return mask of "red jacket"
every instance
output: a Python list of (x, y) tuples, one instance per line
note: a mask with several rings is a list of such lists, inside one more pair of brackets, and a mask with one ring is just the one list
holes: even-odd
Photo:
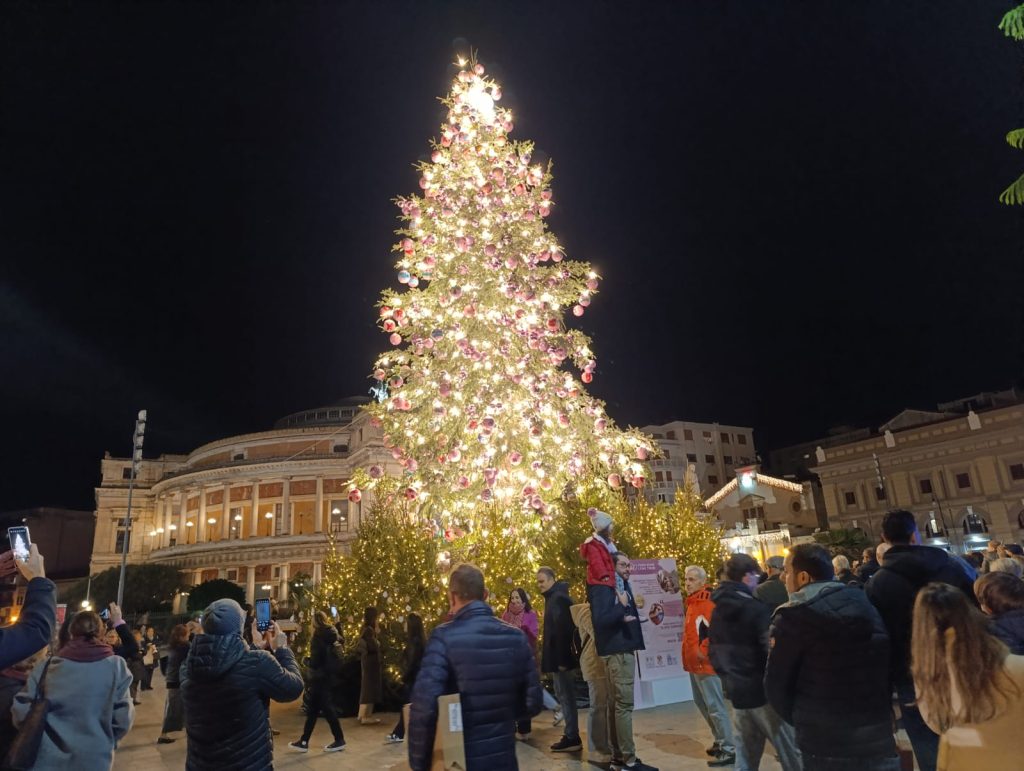
[(709, 588), (705, 587), (686, 597), (686, 608), (682, 652), (684, 669), (688, 672), (695, 674), (712, 675), (716, 674), (710, 662), (708, 655), (709, 640), (708, 635), (714, 606)]
[(580, 545), (580, 554), (588, 564), (587, 577), (587, 584), (608, 586), (614, 589), (616, 585), (614, 560), (605, 545), (600, 541), (591, 536)]

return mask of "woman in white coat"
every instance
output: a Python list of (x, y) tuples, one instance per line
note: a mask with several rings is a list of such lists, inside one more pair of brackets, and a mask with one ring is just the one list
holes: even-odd
[[(34, 769), (73, 769), (77, 771), (110, 771), (117, 742), (128, 733), (134, 718), (134, 708), (129, 693), (132, 677), (125, 662), (103, 639), (104, 624), (95, 612), (79, 612), (69, 626), (70, 639), (50, 660), (41, 662), (33, 669), (23, 690), (15, 697), (12, 714), (15, 726), (20, 726), (28, 714), (43, 678), (42, 693), (49, 702), (46, 725)], [(112, 620), (122, 623), (119, 611), (113, 606)]]

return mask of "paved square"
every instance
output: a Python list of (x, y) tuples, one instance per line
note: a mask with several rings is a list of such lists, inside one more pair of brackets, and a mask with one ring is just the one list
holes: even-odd
[[(375, 726), (361, 726), (353, 719), (341, 720), (348, 747), (341, 753), (325, 754), (320, 749), (332, 739), (325, 721), (318, 721), (308, 754), (295, 753), (286, 745), (299, 737), (304, 718), (299, 710), (300, 700), (289, 704), (271, 704), (272, 725), (282, 733), (275, 740), (275, 769), (313, 769), (346, 768), (401, 770), (407, 768), (405, 744), (385, 745), (384, 740), (398, 718), (394, 713), (381, 714), (382, 722)], [(711, 734), (692, 702), (636, 711), (634, 718), (638, 754), (644, 761), (666, 771), (687, 771), (707, 768), (704, 748), (711, 744)], [(114, 771), (161, 771), (184, 769), (186, 748), (184, 735), (171, 745), (157, 745), (166, 693), (163, 679), (157, 670), (154, 677), (154, 690), (142, 694), (143, 704), (136, 708), (136, 722), (115, 755)], [(517, 744), (520, 769), (524, 771), (594, 771), (607, 767), (588, 763), (585, 752), (556, 755), (546, 749), (561, 736), (561, 731), (551, 726), (551, 712), (544, 711), (535, 721), (531, 741)], [(765, 771), (777, 771), (781, 766), (771, 757), (766, 757), (760, 767)], [(585, 726), (585, 711), (580, 712), (581, 727)]]

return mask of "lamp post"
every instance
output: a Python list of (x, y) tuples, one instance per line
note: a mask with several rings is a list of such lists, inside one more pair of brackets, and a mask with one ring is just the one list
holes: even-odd
[(120, 572), (117, 595), (117, 603), (120, 608), (122, 604), (126, 570), (127, 555), (131, 536), (131, 508), (134, 483), (141, 466), (145, 428), (146, 424), (147, 412), (143, 409), (138, 412), (133, 441), (133, 450), (131, 472), (129, 483), (127, 506), (124, 523), (124, 537), (122, 541), (122, 551)]

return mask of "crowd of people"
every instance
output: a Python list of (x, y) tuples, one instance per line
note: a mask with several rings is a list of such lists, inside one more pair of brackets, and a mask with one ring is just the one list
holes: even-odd
[[(730, 554), (712, 583), (702, 566), (686, 566), (681, 656), (696, 707), (712, 734), (706, 765), (756, 771), (769, 750), (786, 771), (895, 771), (903, 767), (896, 732), (903, 728), (920, 771), (1018, 767), (1017, 727), (1024, 714), (1024, 552), (1014, 544), (990, 543), (987, 551), (961, 557), (922, 544), (913, 514), (894, 510), (882, 520), (883, 542), (853, 562), (815, 543), (797, 545), (761, 565), (747, 553)], [(185, 731), (188, 769), (272, 769), (275, 733), (269, 722), (269, 702), (304, 699), (305, 725), (289, 749), (308, 753), (317, 720), (322, 717), (333, 735), (324, 752), (338, 752), (347, 746), (332, 694), (347, 655), (336, 622), (324, 611), (315, 611), (305, 673), (276, 622), (261, 631), (248, 609), (229, 599), (215, 600), (198, 620), (170, 628), (166, 645), (152, 626), (130, 630), (116, 603), (102, 616), (89, 610), (70, 615), (55, 637), (55, 587), (44, 575), (43, 559), (33, 545), (27, 561), (0, 554), (0, 576), (19, 576), (28, 583), (18, 624), (0, 629), (0, 758), (2, 767), (108, 769), (158, 666), (167, 679), (160, 743), (172, 743)], [(448, 577), (449, 614), (427, 637), (423, 618), (411, 612), (404, 619), (406, 639), (400, 658), (402, 701), (408, 703), (385, 742), (406, 743), (412, 771), (431, 769), (441, 695), (459, 694), (466, 769), (516, 769), (516, 742), (530, 740), (533, 720), (548, 703), (563, 734), (549, 749), (554, 753), (582, 753), (615, 771), (658, 771), (638, 758), (632, 723), (637, 652), (645, 649), (628, 555), (616, 548), (611, 517), (592, 509), (593, 534), (579, 548), (588, 570), (583, 598), (575, 603), (571, 586), (548, 567), (538, 568), (535, 582), (544, 607), (540, 615), (522, 586), (502, 598), (489, 596), (482, 571), (470, 564), (458, 565)], [(383, 697), (383, 656), (378, 609), (368, 607), (354, 649), (360, 663), (358, 723), (379, 724), (373, 710)], [(579, 724), (576, 684), (581, 675), (590, 699), (584, 727)], [(540, 685), (544, 675), (550, 678), (555, 700)]]

